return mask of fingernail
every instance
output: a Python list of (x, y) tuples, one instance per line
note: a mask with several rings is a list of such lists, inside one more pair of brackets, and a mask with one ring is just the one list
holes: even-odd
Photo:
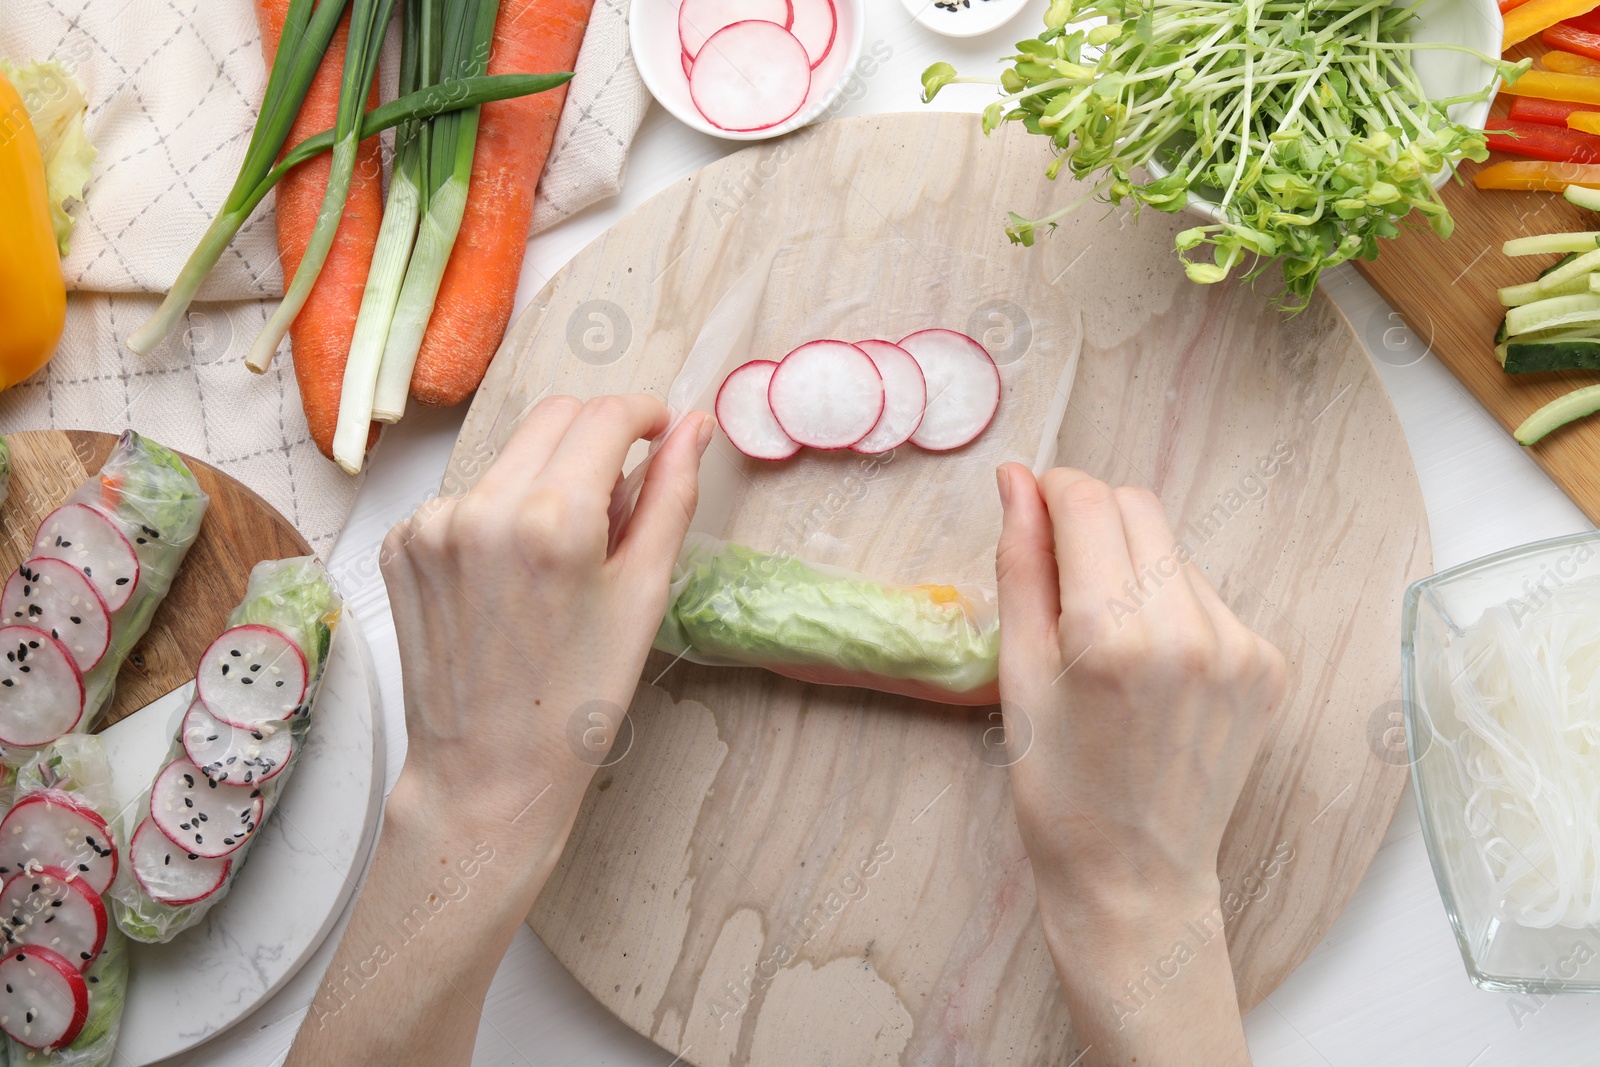
[(998, 490), (1003, 509), (1009, 505), (1010, 489), (1009, 476), (1004, 466), (996, 467), (996, 474)]
[(708, 415), (702, 415), (696, 441), (697, 453), (703, 456), (713, 437), (716, 425), (714, 418)]

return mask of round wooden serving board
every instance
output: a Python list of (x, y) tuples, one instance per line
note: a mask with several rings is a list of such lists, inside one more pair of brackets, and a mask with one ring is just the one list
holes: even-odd
[[(1432, 569), (1425, 515), (1408, 450), (1390, 403), (1349, 325), (1320, 293), (1301, 315), (1286, 318), (1247, 285), (1188, 283), (1172, 251), (1173, 236), (1193, 219), (1084, 207), (1030, 249), (1010, 246), (1002, 230), (1007, 209), (1036, 217), (1082, 193), (1070, 180), (1046, 181), (1047, 144), (1013, 125), (985, 138), (975, 116), (926, 113), (837, 119), (727, 157), (659, 194), (581, 253), (546, 286), (508, 336), (466, 421), (445, 489), (470, 483), (539, 395), (644, 391), (663, 397), (709, 310), (740, 272), (776, 241), (811, 269), (768, 280), (752, 357), (774, 358), (811, 337), (897, 336), (918, 324), (966, 329), (995, 350), (1008, 389), (1084, 327), (1082, 363), (1059, 445), (1059, 458), (1112, 482), (1153, 487), (1204, 570), (1233, 609), (1286, 652), (1293, 694), (1276, 719), (1238, 804), (1221, 856), (1227, 935), (1244, 1006), (1256, 1005), (1308, 954), (1344, 907), (1380, 843), (1406, 780), (1405, 762), (1383, 744), (1397, 707), (1400, 600), (1406, 584)], [(793, 682), (762, 671), (702, 667), (653, 654), (608, 767), (599, 770), (560, 864), (528, 921), (577, 979), (631, 1027), (698, 1067), (811, 1063), (1004, 1066), (1069, 1063), (1078, 1051), (1036, 916), (1032, 875), (1012, 818), (1007, 773), (984, 740), (991, 713)], [(816, 486), (808, 539), (832, 558), (887, 580), (990, 580), (1000, 513), (984, 438), (942, 458), (909, 454), (867, 474), (860, 457), (807, 454), (777, 466), (748, 461), (729, 537), (770, 550), (795, 528), (795, 487)], [(908, 292), (905, 278), (930, 270), (963, 283), (937, 295)], [(985, 438), (1010, 440), (1006, 404)], [(738, 462), (719, 439), (704, 463)], [(1194, 915), (1193, 939), (1218, 925)]]
[[(211, 501), (199, 535), (144, 638), (135, 647), (118, 675), (113, 703), (98, 729), (119, 721), (194, 677), (194, 667), (206, 647), (225, 627), (227, 614), (243, 596), (251, 568), (261, 560), (311, 554), (310, 547), (290, 523), (254, 492), (208, 464), (183, 457)], [(103, 464), (118, 440), (115, 435), (92, 431), (43, 430), (8, 433), (13, 469), (8, 498), (0, 510), (0, 575), (8, 575), (27, 558), (39, 522)]]

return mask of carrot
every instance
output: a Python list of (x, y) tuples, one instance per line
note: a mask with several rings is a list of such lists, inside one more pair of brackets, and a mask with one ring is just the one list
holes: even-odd
[[(331, 459), (343, 374), (382, 216), (380, 140), (371, 138), (361, 143), (354, 174), (333, 246), (307, 302), (294, 321), (290, 333), (295, 372), (308, 426), (318, 448)], [(290, 169), (277, 186), (276, 215), (280, 256), (286, 281), (294, 275), (308, 244), (327, 186), (332, 158), (324, 152)], [(335, 123), (350, 17), (347, 11), (333, 38), (285, 142), (285, 151)], [(264, 54), (269, 66), (277, 50), (289, 0), (256, 0)], [(375, 105), (376, 83), (366, 107)], [(374, 425), (369, 435), (369, 447), (378, 430)]]
[[(468, 399), (480, 383), (509, 323), (532, 218), (535, 191), (554, 138), (566, 92), (564, 86), (541, 94), (483, 104), (463, 221), (441, 283), (411, 378), (411, 397), (422, 404), (448, 406)], [(586, 28), (593, 0), (503, 0), (496, 22), (488, 73), (572, 70)]]

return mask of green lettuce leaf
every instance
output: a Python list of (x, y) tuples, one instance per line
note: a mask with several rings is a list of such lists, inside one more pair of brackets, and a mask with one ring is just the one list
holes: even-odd
[(17, 90), (26, 107), (43, 155), (50, 212), (60, 255), (65, 258), (69, 251), (69, 240), (74, 221), (65, 209), (65, 201), (82, 199), (98, 151), (87, 139), (83, 124), (87, 102), (81, 86), (59, 61), (41, 61), (17, 65), (0, 60), (0, 69)]

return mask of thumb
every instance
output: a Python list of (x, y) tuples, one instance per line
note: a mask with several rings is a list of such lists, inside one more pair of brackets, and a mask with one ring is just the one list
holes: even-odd
[(1018, 463), (1006, 463), (996, 471), (1005, 516), (995, 558), (1003, 659), (1009, 647), (1033, 662), (1049, 662), (1039, 657), (1056, 654), (1056, 630), (1061, 610), (1052, 523), (1033, 473)]
[(700, 458), (710, 441), (715, 426), (710, 416), (697, 412), (684, 418), (652, 460), (646, 473), (637, 503), (619, 542), (617, 552), (627, 569), (646, 568), (641, 580), (652, 581), (669, 573), (682, 545), (696, 508)]

